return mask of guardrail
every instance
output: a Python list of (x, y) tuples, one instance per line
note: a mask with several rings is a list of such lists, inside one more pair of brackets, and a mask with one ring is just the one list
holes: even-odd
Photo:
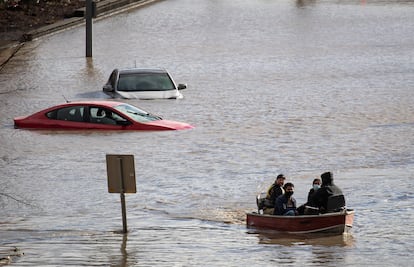
[[(74, 11), (74, 17), (68, 18), (46, 26), (36, 29), (30, 31), (22, 35), (22, 41), (30, 41), (40, 36), (59, 31), (84, 23), (85, 23), (84, 17), (86, 12), (86, 8), (84, 7)], [(151, 3), (156, 2), (161, 0), (105, 0), (101, 1), (95, 2), (96, 6), (96, 17), (101, 17), (110, 14), (110, 13)]]

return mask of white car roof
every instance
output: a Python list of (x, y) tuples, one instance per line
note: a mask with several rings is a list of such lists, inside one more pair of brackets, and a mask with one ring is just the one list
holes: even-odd
[(129, 73), (127, 74), (136, 73), (167, 73), (167, 71), (166, 69), (158, 68), (121, 68), (123, 69), (118, 69), (118, 72), (121, 74)]

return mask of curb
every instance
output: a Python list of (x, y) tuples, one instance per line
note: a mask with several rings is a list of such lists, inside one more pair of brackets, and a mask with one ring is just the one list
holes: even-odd
[[(55, 32), (75, 26), (80, 24), (85, 23), (85, 18), (86, 8), (85, 7), (75, 10), (76, 17), (68, 18), (50, 25), (49, 25), (36, 29), (22, 35), (23, 41), (30, 41), (40, 36)], [(119, 11), (123, 11), (127, 9), (136, 7), (155, 2), (160, 0), (104, 0), (102, 1), (96, 2), (96, 18), (100, 18), (112, 13)]]
[[(43, 27), (32, 30), (22, 35), (22, 42), (15, 41), (11, 41), (0, 47), (0, 70), (26, 42), (31, 41), (36, 38), (61, 31), (72, 27), (80, 25), (85, 23), (85, 19), (84, 17), (86, 9), (85, 7), (75, 10), (76, 17), (69, 18)], [(107, 16), (119, 13), (129, 9), (135, 8), (156, 2), (163, 1), (161, 0), (103, 0), (96, 3), (96, 19), (107, 17)]]

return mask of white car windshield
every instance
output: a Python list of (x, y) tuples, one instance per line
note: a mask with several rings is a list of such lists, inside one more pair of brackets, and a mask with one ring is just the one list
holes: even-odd
[(138, 122), (146, 122), (150, 121), (161, 120), (162, 118), (158, 116), (149, 113), (145, 111), (131, 105), (127, 104), (122, 104), (120, 105), (114, 107), (114, 108), (123, 114), (129, 117)]
[(118, 80), (117, 89), (119, 91), (159, 91), (174, 90), (175, 86), (167, 73), (124, 73), (126, 74), (121, 73)]

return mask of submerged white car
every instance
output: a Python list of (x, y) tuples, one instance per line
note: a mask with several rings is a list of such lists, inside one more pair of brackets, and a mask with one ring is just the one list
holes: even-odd
[(167, 70), (159, 68), (150, 69), (136, 68), (130, 68), (126, 69), (114, 69), (103, 88), (103, 92), (114, 98), (137, 99), (181, 99), (183, 96), (180, 91), (187, 88), (187, 84), (176, 84)]

